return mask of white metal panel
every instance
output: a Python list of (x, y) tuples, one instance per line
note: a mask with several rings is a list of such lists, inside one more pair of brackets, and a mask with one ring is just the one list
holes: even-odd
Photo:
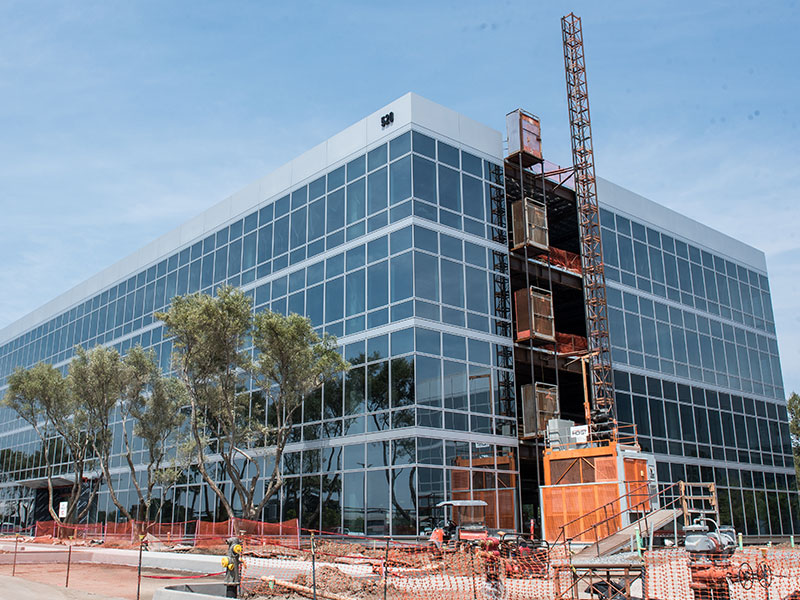
[(766, 260), (763, 252), (708, 226), (611, 182), (598, 177), (597, 182), (600, 207), (607, 207), (631, 217), (636, 220), (673, 233), (694, 245), (704, 248), (715, 253), (728, 256), (766, 274)]

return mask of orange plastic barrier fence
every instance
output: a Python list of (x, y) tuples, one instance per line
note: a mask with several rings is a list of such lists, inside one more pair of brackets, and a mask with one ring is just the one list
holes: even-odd
[(65, 538), (86, 539), (99, 537), (102, 538), (104, 533), (104, 525), (100, 523), (80, 524), (58, 524), (54, 521), (36, 522), (34, 537), (40, 537), (49, 536), (55, 538)]
[(439, 549), (433, 544), (412, 544), (382, 539), (339, 535), (320, 532), (315, 538), (314, 551), (308, 545), (299, 550), (275, 547), (264, 549), (245, 548), (243, 583), (246, 593), (282, 596), (294, 592), (309, 596), (315, 584), (319, 597), (345, 599), (438, 600), (474, 600), (478, 598), (489, 600), (528, 600), (534, 598), (555, 598), (559, 583), (550, 564), (552, 558), (564, 559), (563, 551), (509, 543), (487, 546), (478, 543), (455, 548), (452, 544)]
[(57, 523), (53, 521), (38, 521), (33, 529), (34, 537), (45, 537), (69, 539), (94, 539), (136, 544), (140, 535), (155, 537), (160, 543), (205, 546), (213, 546), (223, 544), (225, 539), (233, 535), (239, 535), (261, 544), (266, 542), (299, 547), (300, 530), (298, 520), (294, 519), (278, 523), (272, 523), (235, 519), (218, 522), (211, 522), (196, 520), (169, 523), (136, 521), (97, 523), (70, 525)]
[(610, 557), (593, 570), (570, 559), (565, 546), (539, 547), (500, 543), (489, 546), (477, 544), (456, 547), (451, 544), (438, 549), (434, 544), (405, 544), (387, 540), (321, 534), (317, 536), (312, 558), (312, 549), (245, 548), (243, 579), (244, 592), (280, 596), (296, 593), (310, 597), (315, 586), (318, 597), (333, 599), (450, 600), (552, 600), (582, 598), (604, 598), (658, 600), (737, 600), (792, 599), (800, 597), (800, 549), (746, 548), (727, 555), (693, 555), (682, 549), (663, 549), (645, 552), (643, 563), (635, 557)]
[(747, 547), (728, 556), (709, 554), (691, 554), (682, 549), (648, 552), (645, 556), (644, 597), (650, 599), (700, 600), (754, 600), (796, 598), (800, 597), (800, 549), (760, 548)]

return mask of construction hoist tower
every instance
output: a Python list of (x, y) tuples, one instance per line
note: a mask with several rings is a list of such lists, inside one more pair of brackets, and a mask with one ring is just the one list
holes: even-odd
[(576, 210), (578, 223), (583, 300), (587, 336), (586, 351), (574, 353), (578, 356), (570, 362), (581, 361), (586, 425), (575, 425), (574, 421), (556, 416), (547, 421), (546, 441), (542, 460), (543, 484), (539, 487), (543, 538), (551, 542), (561, 540), (589, 545), (583, 550), (595, 556), (616, 550), (628, 543), (634, 531), (651, 533), (677, 517), (677, 509), (663, 506), (659, 497), (655, 456), (641, 451), (635, 424), (618, 424), (614, 417), (614, 397), (605, 281), (581, 20), (573, 13), (562, 18), (562, 28), (573, 165)]
[(572, 151), (575, 177), (574, 181), (579, 223), (584, 301), (586, 314), (589, 369), (592, 393), (591, 410), (587, 416), (594, 438), (599, 439), (614, 437), (616, 430), (613, 411), (614, 399), (605, 276), (602, 248), (587, 84), (581, 18), (571, 13), (561, 19)]

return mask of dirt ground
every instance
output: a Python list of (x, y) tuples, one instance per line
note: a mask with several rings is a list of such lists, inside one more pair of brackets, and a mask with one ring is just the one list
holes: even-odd
[[(97, 594), (98, 600), (107, 598), (135, 600), (137, 589), (137, 569), (133, 567), (106, 565), (72, 564), (70, 568), (69, 589)], [(149, 569), (142, 569), (141, 600), (151, 600), (155, 590), (168, 585), (186, 583), (192, 581), (214, 582), (222, 581), (222, 576), (208, 577), (200, 579), (191, 579), (185, 578), (186, 573), (174, 572)], [(60, 588), (64, 587), (66, 576), (66, 564), (24, 564), (16, 566), (16, 578), (47, 584)], [(12, 571), (11, 565), (0, 565), (0, 576), (10, 576)], [(4, 589), (0, 586), (0, 600), (16, 600), (17, 595), (4, 595)], [(151, 575), (183, 577), (179, 579), (150, 579), (143, 575)]]

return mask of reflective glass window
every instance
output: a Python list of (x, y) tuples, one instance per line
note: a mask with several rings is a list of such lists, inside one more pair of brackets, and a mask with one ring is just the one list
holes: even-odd
[(413, 151), (419, 153), (434, 159), (435, 159), (436, 143), (434, 139), (418, 132), (414, 130), (413, 135)]
[(407, 298), (413, 294), (412, 273), (412, 254), (410, 252), (391, 258), (391, 298), (393, 302)]
[(442, 302), (448, 304), (464, 308), (464, 285), (463, 264), (443, 259), (442, 258), (441, 263), (442, 295)]
[(347, 223), (350, 224), (365, 217), (365, 179), (360, 179), (355, 182), (347, 185)]
[(481, 181), (465, 174), (462, 175), (463, 189), (463, 203), (464, 213), (475, 218), (480, 219), (484, 219), (484, 209), (483, 186)]
[(345, 192), (343, 188), (328, 195), (327, 200), (327, 226), (326, 231), (330, 233), (344, 226), (345, 214)]
[(368, 176), (368, 214), (373, 214), (387, 207), (388, 193), (387, 168), (382, 168)]
[(308, 208), (308, 240), (315, 240), (324, 234), (325, 230), (325, 198), (320, 198), (320, 199), (310, 204)]
[(371, 171), (387, 163), (387, 145), (384, 144), (372, 150), (368, 154), (368, 170)]
[(457, 211), (461, 211), (461, 192), (459, 172), (440, 164), (438, 168), (439, 184), (439, 203), (443, 206), (452, 210)]
[(436, 204), (436, 172), (434, 163), (418, 156), (414, 156), (414, 197)]
[(415, 296), (434, 301), (438, 301), (439, 297), (439, 278), (438, 259), (434, 256), (419, 252), (414, 252), (415, 258)]
[(273, 240), (273, 255), (277, 256), (287, 251), (288, 250), (289, 236), (289, 216), (287, 215), (275, 221), (274, 225)]
[(442, 397), (441, 386), (441, 359), (424, 356), (418, 356), (416, 359), (416, 400), (418, 404), (433, 406), (440, 406)]
[(470, 267), (466, 267), (467, 308), (479, 312), (488, 313), (488, 289), (487, 285), (486, 272)]
[(411, 157), (407, 156), (402, 159), (394, 162), (390, 166), (390, 170), (389, 174), (390, 180), (390, 203), (394, 205), (405, 200), (411, 196)]
[(388, 285), (389, 265), (389, 261), (384, 261), (371, 265), (368, 269), (368, 308), (373, 309), (388, 304)]
[(365, 309), (365, 269), (360, 269), (347, 274), (346, 307), (346, 315), (349, 316), (363, 312)]
[(366, 159), (363, 155), (351, 161), (347, 164), (347, 181), (350, 182), (361, 176), (365, 174), (366, 164)]
[(327, 323), (341, 319), (343, 315), (344, 277), (338, 277), (338, 278), (327, 281), (325, 285), (326, 289), (326, 303), (325, 316)]

